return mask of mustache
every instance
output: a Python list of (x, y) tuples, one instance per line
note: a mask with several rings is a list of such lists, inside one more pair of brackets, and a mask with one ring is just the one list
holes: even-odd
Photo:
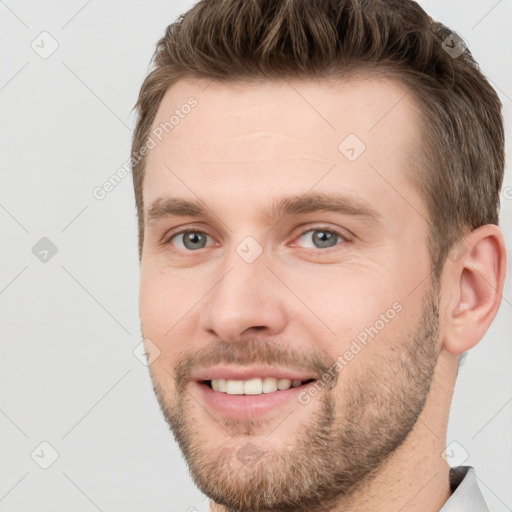
[(190, 381), (191, 375), (195, 369), (222, 364), (241, 366), (259, 365), (264, 366), (280, 366), (299, 371), (304, 371), (312, 374), (317, 379), (321, 379), (323, 374), (335, 364), (335, 360), (325, 352), (318, 349), (312, 350), (293, 348), (278, 342), (274, 342), (264, 339), (251, 338), (243, 341), (231, 342), (220, 340), (210, 345), (205, 346), (184, 354), (174, 367), (174, 373), (178, 391)]

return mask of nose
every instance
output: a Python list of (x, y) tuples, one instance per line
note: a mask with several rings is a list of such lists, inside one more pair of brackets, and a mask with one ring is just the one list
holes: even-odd
[(248, 263), (235, 253), (225, 263), (222, 274), (216, 279), (212, 289), (205, 298), (200, 317), (200, 326), (203, 330), (214, 334), (226, 342), (234, 342), (241, 339), (243, 335), (247, 336), (253, 334), (268, 336), (280, 334), (284, 329), (287, 322), (287, 315), (284, 305), (286, 289), (276, 278), (267, 266), (268, 261), (263, 252), (256, 261)]

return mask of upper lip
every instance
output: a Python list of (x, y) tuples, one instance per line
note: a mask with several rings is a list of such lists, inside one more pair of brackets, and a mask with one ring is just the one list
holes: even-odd
[(214, 379), (237, 380), (249, 380), (255, 378), (273, 377), (279, 379), (284, 379), (305, 381), (312, 379), (316, 379), (316, 377), (310, 373), (306, 373), (290, 369), (274, 367), (239, 367), (215, 366), (209, 368), (203, 369), (199, 371), (192, 376), (192, 380), (199, 381), (206, 381)]

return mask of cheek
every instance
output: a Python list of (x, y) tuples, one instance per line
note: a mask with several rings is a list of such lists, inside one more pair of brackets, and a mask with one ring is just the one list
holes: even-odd
[(162, 331), (164, 322), (167, 317), (167, 312), (173, 309), (169, 303), (169, 294), (165, 292), (166, 288), (164, 283), (160, 280), (150, 276), (142, 275), (139, 294), (139, 309), (143, 332), (144, 336), (149, 338)]
[(408, 291), (405, 279), (393, 279), (391, 273), (378, 270), (366, 266), (334, 272), (332, 267), (328, 276), (310, 273), (307, 279), (295, 280), (294, 291), (315, 314), (304, 314), (304, 305), (298, 302), (289, 313), (290, 317), (308, 340), (327, 352), (333, 361), (338, 361), (340, 365), (334, 371), (342, 371), (349, 382), (367, 368), (373, 368), (393, 352), (410, 325), (418, 316), (421, 304), (420, 298), (421, 292), (416, 296), (407, 296)]
[(159, 337), (164, 335), (186, 311), (188, 305), (189, 310), (198, 291), (197, 286), (193, 283), (184, 274), (174, 270), (157, 270), (162, 267), (148, 263), (141, 268), (139, 296), (139, 308), (141, 320), (144, 328), (158, 334)]
[(403, 297), (403, 292), (400, 282), (392, 277), (389, 271), (368, 266), (359, 266), (353, 265), (349, 268), (336, 268), (332, 266), (319, 272), (311, 272), (297, 273), (289, 278), (294, 284), (294, 292), (308, 306), (338, 335), (346, 335), (355, 334), (368, 325), (379, 319), (379, 315), (384, 313)]
[(382, 386), (389, 387), (394, 382), (399, 382), (400, 376), (403, 372), (403, 357), (405, 345), (413, 342), (410, 336), (417, 320), (417, 311), (412, 312), (410, 307), (406, 307), (401, 304), (394, 303), (390, 308), (384, 308), (382, 313), (376, 315), (368, 316), (368, 320), (362, 322), (358, 328), (347, 327), (338, 337), (335, 343), (331, 343), (328, 349), (331, 357), (336, 361), (334, 370), (338, 373), (338, 381), (333, 394), (336, 398), (338, 410), (342, 411), (347, 403), (354, 402), (357, 390), (369, 396), (359, 396), (366, 403), (370, 403), (378, 397), (378, 390), (382, 391)]
[(143, 336), (151, 340), (160, 349), (160, 356), (151, 366), (153, 371), (159, 374), (166, 369), (172, 372), (174, 363), (181, 358), (183, 350), (190, 346), (184, 341), (193, 339), (194, 333), (190, 330), (195, 328), (197, 323), (195, 319), (199, 308), (197, 303), (206, 291), (201, 289), (199, 280), (191, 283), (191, 279), (178, 271), (164, 270), (150, 270), (150, 264), (146, 268), (142, 268), (139, 293), (139, 311)]

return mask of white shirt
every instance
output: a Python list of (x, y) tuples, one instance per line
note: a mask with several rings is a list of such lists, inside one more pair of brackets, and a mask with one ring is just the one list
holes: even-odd
[(450, 483), (453, 493), (439, 512), (489, 512), (488, 508), (478, 485), (475, 471), (473, 467), (467, 466), (461, 466), (450, 469)]

